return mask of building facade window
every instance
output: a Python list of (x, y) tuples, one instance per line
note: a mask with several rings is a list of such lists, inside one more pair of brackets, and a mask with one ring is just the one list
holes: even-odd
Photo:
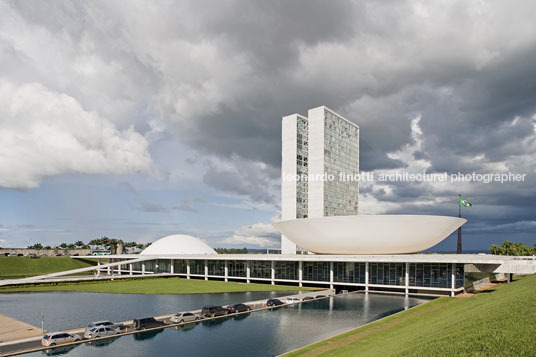
[[(444, 288), (452, 288), (452, 264), (448, 263), (409, 263), (409, 285), (417, 287)], [(464, 268), (463, 264), (455, 264), (454, 268), (455, 282), (455, 288), (463, 287), (464, 283)]]
[(271, 261), (250, 261), (250, 277), (253, 278), (264, 278), (268, 279), (271, 278)]
[(289, 262), (279, 261), (274, 262), (275, 278), (277, 279), (294, 280), (298, 280), (299, 263), (291, 261)]
[[(334, 180), (329, 180), (325, 182), (324, 196), (324, 216), (358, 215), (358, 181), (350, 178), (358, 178), (359, 170), (359, 128), (338, 115), (328, 110), (325, 110), (324, 119), (324, 172), (328, 175), (333, 175)], [(342, 174), (344, 179), (340, 180)]]
[(330, 281), (330, 262), (303, 262), (302, 267), (302, 274), (303, 280), (312, 281)]
[(187, 272), (187, 265), (185, 260), (174, 260), (174, 273), (179, 274), (186, 274)]
[(405, 285), (405, 263), (369, 263), (369, 284), (388, 285)]
[(225, 261), (218, 261), (220, 260), (213, 261), (209, 260), (207, 264), (208, 264), (208, 275), (219, 276), (224, 276), (225, 274)]
[(191, 260), (190, 263), (190, 274), (199, 275), (204, 275), (205, 273), (205, 261), (203, 260)]
[(229, 277), (245, 277), (247, 276), (247, 272), (246, 261), (240, 260), (229, 260), (228, 263), (228, 273)]
[[(306, 118), (298, 116), (297, 119), (297, 156), (296, 160), (297, 166), (297, 173), (298, 177), (307, 177), (308, 173), (308, 122)], [(298, 180), (296, 183), (296, 218), (308, 218), (308, 180)]]
[(366, 282), (365, 277), (365, 270), (366, 266), (365, 263), (341, 262), (333, 262), (334, 276), (334, 282), (349, 283), (360, 283), (364, 284)]

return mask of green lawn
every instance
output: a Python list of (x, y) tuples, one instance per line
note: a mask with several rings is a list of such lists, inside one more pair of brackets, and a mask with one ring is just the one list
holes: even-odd
[(295, 286), (260, 284), (249, 284), (232, 282), (196, 280), (190, 280), (172, 277), (174, 278), (142, 278), (122, 280), (78, 283), (64, 283), (56, 285), (50, 284), (43, 284), (35, 286), (12, 287), (0, 288), (0, 293), (13, 292), (31, 292), (54, 291), (75, 291), (88, 292), (111, 293), (161, 294), (181, 294), (204, 293), (238, 292), (255, 291), (271, 291), (302, 290), (315, 290), (311, 288), (300, 288)]
[(497, 287), (494, 291), (481, 293), (469, 298), (440, 298), (412, 309), (386, 318), (288, 354), (292, 356), (462, 356), (536, 356), (536, 275), (531, 275), (507, 285), (503, 284)]
[(69, 257), (42, 257), (35, 259), (31, 259), (28, 257), (0, 257), (0, 279), (23, 278), (28, 276), (32, 276), (46, 274), (92, 266), (97, 264), (96, 262), (86, 259), (73, 259)]

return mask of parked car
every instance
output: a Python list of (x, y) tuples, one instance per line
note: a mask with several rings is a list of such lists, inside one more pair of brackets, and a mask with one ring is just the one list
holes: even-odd
[(145, 318), (140, 318), (134, 319), (134, 321), (133, 325), (136, 330), (139, 330), (152, 328), (164, 326), (166, 324), (162, 321), (158, 321), (153, 317), (143, 317)]
[(323, 295), (318, 295), (314, 297), (317, 299), (325, 298), (327, 296)]
[(95, 328), (106, 327), (107, 327), (118, 330), (119, 333), (121, 331), (120, 326), (117, 325), (110, 321), (105, 320), (103, 321), (92, 322), (88, 324), (85, 330), (85, 332), (87, 332)]
[(182, 323), (187, 322), (196, 321), (200, 319), (200, 315), (189, 312), (181, 312), (171, 316), (169, 320), (173, 323)]
[(247, 305), (240, 303), (238, 304), (236, 304), (228, 306), (229, 313), (233, 313), (246, 312), (252, 310), (250, 309), (252, 308)]
[(88, 339), (101, 337), (105, 336), (114, 335), (121, 333), (121, 331), (119, 328), (107, 327), (95, 327), (88, 330), (86, 329), (85, 334), (84, 332), (84, 337)]
[(289, 297), (286, 299), (286, 303), (289, 304), (293, 304), (301, 302), (300, 298), (296, 297)]
[(27, 255), (29, 258), (37, 258), (37, 255), (33, 253), (31, 253)]
[(77, 341), (81, 340), (80, 336), (71, 334), (66, 332), (55, 332), (44, 335), (41, 341), (42, 346), (48, 347)]
[(302, 301), (310, 301), (315, 299), (311, 296), (307, 296), (303, 298)]
[(208, 317), (214, 317), (218, 316), (227, 315), (229, 312), (229, 310), (220, 306), (212, 305), (208, 305), (203, 307), (201, 312), (201, 316)]
[(275, 299), (270, 298), (272, 299), (268, 299), (266, 305), (269, 306), (280, 306), (284, 304), (281, 300), (277, 299), (273, 298)]

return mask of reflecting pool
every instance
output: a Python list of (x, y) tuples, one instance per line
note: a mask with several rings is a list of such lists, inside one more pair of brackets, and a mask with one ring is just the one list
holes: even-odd
[[(427, 299), (390, 295), (358, 293), (351, 294), (253, 313), (162, 330), (131, 335), (91, 344), (84, 344), (55, 352), (71, 356), (151, 356), (172, 355), (201, 356), (274, 356), (340, 333), (380, 318), (428, 301)], [(61, 322), (62, 328), (82, 326), (87, 321), (103, 319), (124, 320), (136, 316), (162, 314), (177, 310), (193, 309), (209, 303), (222, 304), (259, 299), (263, 297), (289, 295), (288, 292), (263, 293), (243, 293), (192, 295), (138, 295), (90, 294), (76, 293), (66, 294), (67, 298), (61, 293), (45, 293), (45, 299), (50, 303), (59, 303), (53, 296), (57, 296), (66, 309), (71, 311), (62, 314), (66, 319)], [(24, 307), (17, 307), (15, 312), (5, 310), (5, 305), (3, 300), (1, 312), (28, 322), (23, 316), (28, 316), (29, 312), (23, 312)], [(81, 302), (78, 312), (69, 308), (74, 302)], [(11, 300), (10, 306), (18, 306), (17, 302)], [(42, 351), (31, 356), (45, 355)], [(39, 296), (44, 294), (16, 294)], [(117, 300), (124, 299), (122, 303), (117, 306)]]

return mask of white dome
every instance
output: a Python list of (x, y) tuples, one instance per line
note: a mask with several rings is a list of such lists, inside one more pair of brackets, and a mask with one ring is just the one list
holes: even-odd
[(187, 235), (170, 235), (157, 240), (139, 254), (142, 255), (169, 255), (192, 254), (217, 254), (217, 252), (199, 238)]

